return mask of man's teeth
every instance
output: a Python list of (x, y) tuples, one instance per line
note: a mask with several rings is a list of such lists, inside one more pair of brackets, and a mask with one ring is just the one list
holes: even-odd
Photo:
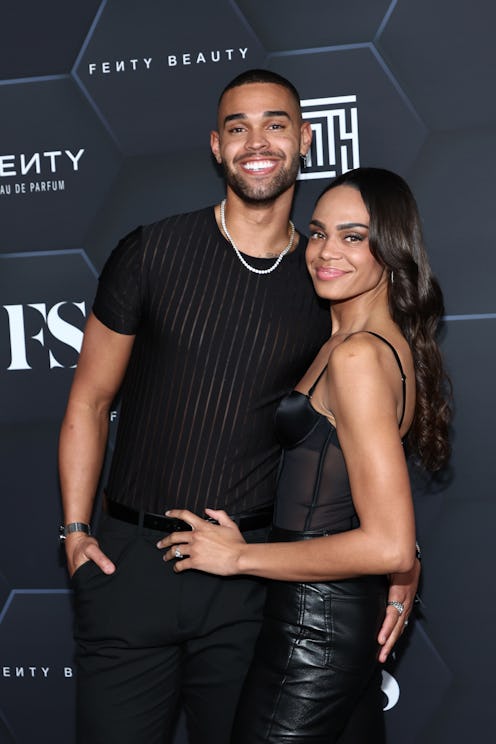
[(254, 161), (246, 162), (243, 167), (246, 169), (253, 171), (263, 170), (272, 167), (273, 162), (269, 160), (262, 161)]

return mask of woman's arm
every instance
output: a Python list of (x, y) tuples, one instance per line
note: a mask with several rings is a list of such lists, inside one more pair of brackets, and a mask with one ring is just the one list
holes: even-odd
[[(177, 563), (175, 568), (177, 572), (193, 568), (223, 575), (248, 574), (275, 579), (297, 581), (314, 581), (335, 580), (367, 574), (385, 574), (410, 571), (415, 561), (415, 534), (413, 508), (407, 467), (398, 428), (398, 410), (402, 395), (398, 369), (387, 348), (382, 349), (373, 339), (358, 335), (341, 344), (332, 352), (328, 368), (328, 399), (335, 417), (339, 439), (347, 466), (354, 503), (360, 522), (359, 528), (347, 532), (300, 542), (257, 544), (246, 544), (234, 525), (224, 513), (208, 510), (208, 514), (217, 518), (222, 528), (212, 525), (184, 510), (174, 510), (171, 514), (187, 521), (195, 528), (192, 532), (172, 535), (159, 542), (158, 547), (169, 547), (181, 543), (180, 551), (190, 557)], [(173, 546), (166, 554), (166, 560), (176, 557)]]

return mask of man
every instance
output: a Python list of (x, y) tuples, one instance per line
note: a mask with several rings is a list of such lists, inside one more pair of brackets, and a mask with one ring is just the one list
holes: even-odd
[[(304, 264), (305, 240), (297, 234), (289, 218), (300, 159), (311, 145), (310, 125), (302, 121), (298, 93), (289, 82), (270, 71), (245, 72), (228, 85), (219, 99), (218, 130), (211, 134), (211, 150), (226, 174), (227, 194), (221, 205), (164, 220), (131, 233), (116, 248), (102, 272), (93, 311), (90, 315), (61, 433), (59, 454), (68, 565), (75, 591), (78, 680), (78, 737), (84, 744), (160, 744), (169, 740), (179, 702), (185, 707), (190, 744), (227, 744), (236, 703), (260, 624), (264, 590), (260, 581), (247, 577), (226, 579), (196, 572), (174, 573), (156, 545), (163, 534), (186, 526), (163, 516), (167, 509), (184, 506), (202, 516), (205, 506), (224, 509), (237, 520), (247, 540), (264, 539), (269, 522), (279, 452), (271, 423), (276, 403), (298, 380), (329, 333), (329, 312), (315, 297)], [(88, 529), (104, 456), (110, 405), (121, 388), (122, 402), (116, 446), (106, 490), (105, 511), (96, 540)], [(391, 606), (381, 634), (383, 660), (401, 631), (410, 610), (419, 574), (395, 578), (389, 598), (405, 606), (403, 617)]]

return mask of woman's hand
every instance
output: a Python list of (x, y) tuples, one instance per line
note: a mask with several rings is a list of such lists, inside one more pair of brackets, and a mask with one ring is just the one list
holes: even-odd
[(216, 520), (219, 524), (213, 524), (187, 510), (176, 509), (166, 512), (168, 517), (177, 518), (186, 522), (192, 527), (192, 531), (184, 531), (174, 532), (161, 539), (157, 544), (158, 549), (165, 549), (164, 561), (175, 560), (174, 571), (178, 573), (190, 569), (195, 569), (214, 574), (227, 576), (239, 573), (238, 564), (241, 551), (246, 544), (235, 522), (222, 510), (204, 509), (210, 519)]
[(378, 658), (381, 663), (385, 662), (397, 641), (404, 631), (413, 608), (420, 577), (421, 568), (419, 560), (415, 560), (415, 563), (411, 571), (401, 574), (394, 574), (390, 576), (390, 583), (388, 601), (397, 601), (404, 605), (404, 611), (400, 614), (394, 606), (387, 606), (385, 619), (378, 636), (378, 642), (382, 647)]

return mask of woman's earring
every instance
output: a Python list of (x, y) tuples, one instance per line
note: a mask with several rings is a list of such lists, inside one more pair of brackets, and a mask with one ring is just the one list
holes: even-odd
[(392, 269), (390, 275), (390, 279), (392, 286), (394, 283), (394, 273)]

